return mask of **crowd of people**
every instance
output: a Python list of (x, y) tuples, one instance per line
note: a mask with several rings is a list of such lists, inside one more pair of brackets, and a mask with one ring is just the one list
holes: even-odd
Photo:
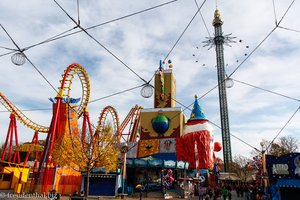
[(223, 200), (231, 200), (232, 198), (233, 193), (235, 193), (235, 196), (241, 199), (242, 200), (268, 200), (268, 198), (265, 193), (263, 189), (259, 186), (255, 186), (250, 184), (223, 184), (221, 187), (217, 186), (213, 188), (209, 187), (199, 187), (198, 190), (199, 200), (216, 200), (220, 198)]
[(259, 186), (250, 184), (244, 184), (240, 185), (236, 185), (234, 188), (235, 192), (236, 190), (237, 197), (244, 197), (248, 200), (266, 200), (268, 199), (265, 193), (263, 188)]

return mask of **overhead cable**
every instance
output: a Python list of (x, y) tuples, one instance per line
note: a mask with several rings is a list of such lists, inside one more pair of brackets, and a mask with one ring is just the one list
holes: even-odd
[(68, 17), (70, 19), (85, 33), (98, 44), (110, 54), (122, 64), (133, 73), (138, 77), (145, 83), (147, 83), (147, 81), (145, 80), (139, 75), (130, 67), (123, 61), (111, 51), (105, 46), (101, 43), (94, 37), (90, 34), (83, 28), (82, 27), (82, 26), (75, 21), (66, 11), (56, 0), (53, 0), (59, 7)]
[(273, 7), (274, 17), (275, 21), (275, 25), (277, 25), (278, 24), (277, 19), (276, 13), (275, 4), (274, 0), (272, 0)]
[[(258, 151), (258, 149), (252, 145), (243, 140), (231, 133), (230, 134), (230, 135), (242, 142), (248, 146), (252, 148), (253, 148), (253, 149)], [(210, 121), (209, 122), (209, 123), (219, 128), (220, 130), (221, 128), (221, 127), (214, 123)]]
[[(60, 36), (66, 34), (67, 32), (71, 32), (70, 31), (75, 29), (76, 28), (78, 27), (74, 27), (70, 29), (54, 36), (43, 41), (29, 46), (22, 49), (20, 50), (23, 52), (29, 49), (40, 45), (46, 43), (60, 38)], [(1, 54), (0, 57), (14, 53), (17, 51), (20, 51), (16, 49), (7, 49), (12, 51), (9, 52), (4, 54)]]
[[(142, 85), (141, 85), (127, 89), (111, 94), (108, 95), (103, 97), (92, 100), (87, 103), (94, 103), (94, 102), (109, 98), (113, 96), (114, 96), (130, 91), (141, 87), (145, 85), (144, 84)], [(39, 111), (48, 110), (52, 110), (52, 108), (42, 108), (38, 109), (24, 109), (19, 111), (26, 112)], [(6, 110), (1, 111), (0, 109), (0, 113), (3, 112), (11, 112)]]
[[(26, 54), (23, 53), (23, 54), (25, 58), (34, 68), (44, 79), (53, 89), (58, 95), (58, 91), (56, 89), (50, 82), (43, 74), (31, 61), (26, 55)], [(23, 52), (22, 50), (16, 43), (9, 34), (4, 27), (0, 24), (1, 28), (2, 28), (13, 43), (17, 48), (19, 52)]]
[(300, 33), (300, 30), (293, 29), (281, 26), (278, 26), (278, 28), (285, 29), (286, 30), (295, 32)]
[[(160, 4), (146, 9), (141, 10), (137, 12), (132, 13), (124, 16), (107, 21), (96, 25), (90, 26), (92, 27), (85, 28), (85, 30), (93, 29), (110, 23), (118, 21), (122, 19), (123, 19), (137, 15), (141, 13), (145, 12), (161, 7), (175, 2), (179, 0), (173, 0), (165, 3)], [(73, 35), (79, 33), (83, 32), (83, 30), (79, 30), (71, 33), (65, 34), (68, 32), (73, 29), (78, 28), (76, 25), (75, 27), (71, 29), (57, 35), (48, 39), (38, 43), (24, 48), (26, 50), (33, 47), (40, 45), (60, 39)], [(10, 52), (5, 54), (0, 55), (0, 57), (13, 53), (15, 52)]]
[[(194, 14), (192, 18), (184, 29), (183, 31), (172, 47), (163, 60), (163, 62), (165, 62), (176, 46), (186, 31), (188, 29), (190, 25), (193, 21), (200, 10), (203, 6), (206, 1), (207, 0), (204, 0), (201, 5), (197, 10), (195, 14)], [(153, 75), (148, 82), (148, 83), (151, 82), (151, 81), (154, 77), (154, 75)]]
[(275, 26), (261, 42), (249, 53), (247, 57), (245, 57), (243, 61), (236, 67), (228, 77), (231, 77), (242, 65), (246, 60), (248, 60), (249, 57), (262, 45), (273, 32), (277, 29), (284, 18), (288, 12), (295, 1), (296, 0), (293, 0), (287, 9), (282, 17), (279, 21)]
[(179, 37), (176, 41), (175, 43), (167, 54), (165, 58), (164, 59), (165, 62), (169, 56), (176, 46), (186, 31), (189, 27), (190, 25), (193, 21), (200, 10), (203, 6), (206, 1), (207, 0), (204, 0), (201, 5), (193, 16), (191, 20), (190, 20), (188, 24), (183, 31)]
[(231, 80), (235, 80), (234, 81), (248, 86), (261, 90), (274, 94), (280, 96), (293, 100), (298, 101), (300, 101), (300, 99), (295, 99), (297, 98), (290, 97), (286, 95), (281, 94), (276, 92), (274, 92), (270, 90), (266, 89), (256, 86), (253, 85), (242, 81), (240, 81), (236, 79), (231, 78), (233, 79)]
[(144, 84), (142, 85), (141, 85), (127, 89), (122, 91), (111, 94), (103, 97), (99, 98), (89, 101), (89, 103), (91, 103), (102, 100), (107, 98), (121, 94), (127, 92), (141, 87), (145, 85)]
[(199, 15), (200, 15), (202, 21), (209, 36), (211, 39), (211, 35), (206, 24), (206, 23), (200, 10), (199, 10), (200, 8), (198, 4), (197, 0), (194, 0), (197, 7), (199, 11)]
[(271, 146), (279, 135), (285, 128), (289, 123), (298, 111), (299, 111), (300, 107), (300, 105), (296, 110), (284, 125), (273, 139), (266, 148), (265, 151), (267, 151)]

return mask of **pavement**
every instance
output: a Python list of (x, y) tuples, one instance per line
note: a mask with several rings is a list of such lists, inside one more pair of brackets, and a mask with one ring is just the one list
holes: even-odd
[[(0, 200), (13, 200), (22, 199), (31, 200), (44, 199), (48, 199), (47, 195), (35, 194), (16, 194), (12, 191), (4, 190), (0, 190)], [(141, 199), (144, 200), (156, 200), (171, 199), (175, 200), (179, 199), (184, 200), (184, 199), (193, 200), (199, 200), (199, 197), (197, 196), (185, 198), (179, 197), (179, 195), (172, 191), (168, 191), (168, 198), (164, 198), (163, 194), (160, 192), (149, 192), (147, 195), (144, 193)], [(120, 199), (120, 197), (88, 197), (88, 200), (103, 200)], [(130, 200), (140, 200), (139, 192), (135, 194), (125, 198), (123, 199)], [(233, 190), (232, 195), (232, 199), (230, 200), (246, 200), (246, 197), (237, 197), (235, 192)], [(70, 196), (63, 196), (59, 199), (62, 200), (70, 200)], [(219, 197), (217, 200), (222, 200), (224, 199)]]
[[(160, 200), (167, 199), (182, 200), (186, 199), (191, 200), (199, 200), (199, 196), (194, 196), (186, 198), (184, 198), (180, 197), (177, 193), (170, 191), (166, 193), (169, 194), (169, 198), (164, 198), (163, 194), (160, 192), (158, 192), (148, 193), (147, 197), (142, 196), (142, 200)], [(237, 192), (233, 191), (231, 200), (246, 200), (246, 197), (237, 197), (236, 193)], [(139, 195), (138, 194), (131, 197), (125, 198), (128, 200), (135, 200), (140, 199)], [(220, 197), (216, 199), (218, 200), (222, 200), (224, 199)], [(209, 199), (212, 200), (213, 200), (213, 198)], [(228, 197), (227, 200), (229, 200)]]

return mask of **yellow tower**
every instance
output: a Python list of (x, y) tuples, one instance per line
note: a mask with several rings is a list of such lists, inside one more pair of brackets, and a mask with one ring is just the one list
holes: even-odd
[(176, 142), (176, 138), (179, 138), (182, 134), (183, 130), (183, 126), (186, 120), (181, 108), (176, 106), (176, 80), (173, 74), (171, 65), (169, 65), (168, 69), (163, 69), (161, 64), (159, 68), (155, 73), (155, 77), (154, 108), (145, 108), (141, 110), (140, 134), (140, 138), (138, 148), (138, 153), (137, 157), (141, 157), (150, 156), (161, 158), (168, 154), (172, 154), (173, 158), (176, 159), (175, 150)]
[(156, 71), (155, 76), (155, 86), (154, 107), (156, 108), (160, 108), (175, 107), (176, 105), (176, 80), (172, 72), (172, 68), (167, 69), (163, 69), (162, 65), (160, 65), (159, 69)]

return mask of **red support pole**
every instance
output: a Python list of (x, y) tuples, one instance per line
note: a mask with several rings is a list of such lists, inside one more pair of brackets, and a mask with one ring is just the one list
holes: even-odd
[(8, 158), (8, 162), (11, 162), (12, 156), (12, 151), (13, 137), (13, 131), (12, 133), (13, 129), (12, 131), (13, 128), (13, 121), (11, 121), (12, 123), (10, 123), (9, 131), (10, 139), (9, 147)]
[[(92, 130), (92, 126), (90, 122), (90, 119), (88, 113), (87, 114), (87, 120), (90, 134), (92, 137), (92, 139), (95, 139), (93, 138), (94, 136)], [(92, 141), (93, 141), (93, 140), (92, 140)]]
[(8, 141), (10, 134), (9, 135), (10, 131), (10, 124), (9, 127), (6, 138), (5, 143), (4, 145), (2, 154), (1, 159), (3, 162), (5, 160), (6, 150)]
[(88, 130), (92, 140), (93, 142), (94, 135), (92, 129), (92, 125), (91, 125), (88, 111), (85, 111), (83, 114), (83, 119), (82, 134), (82, 141), (85, 141), (86, 137), (86, 130), (88, 127)]
[[(60, 108), (62, 99), (61, 98), (57, 98), (56, 107), (56, 109), (53, 122), (51, 125), (49, 133), (48, 132), (49, 136), (48, 138), (49, 140), (49, 148), (48, 146), (46, 147), (44, 156), (46, 156), (46, 162), (44, 176), (42, 184), (43, 185), (47, 184), (48, 183), (48, 179), (50, 172), (49, 168), (51, 163), (51, 153), (53, 146), (54, 139), (56, 135), (55, 135), (57, 131), (58, 117), (60, 112)], [(47, 188), (44, 185), (43, 189), (43, 193), (44, 191), (45, 193)], [(43, 167), (42, 164), (41, 162), (40, 167)], [(44, 161), (44, 158), (43, 159)]]
[[(24, 166), (26, 166), (27, 162), (31, 152), (29, 150), (29, 153), (28, 151), (24, 160)], [(32, 140), (32, 142), (33, 142), (33, 141)]]
[[(38, 152), (35, 152), (35, 156), (34, 169), (37, 167), (38, 159)], [(38, 132), (35, 132), (34, 139), (35, 137), (35, 145), (38, 145)]]
[(18, 146), (18, 137), (16, 123), (16, 119), (14, 114), (10, 114), (10, 122), (6, 138), (3, 150), (1, 157), (1, 161), (2, 159), (4, 162), (6, 155), (6, 151), (8, 147), (8, 156), (7, 161), (10, 162), (11, 162), (13, 158), (13, 162), (16, 162), (16, 158), (18, 158), (18, 165), (20, 162), (20, 156), (19, 152), (14, 152), (13, 154), (13, 139), (15, 134), (15, 146)]
[[(49, 142), (49, 138), (50, 134), (49, 134), (51, 132), (51, 128), (50, 126), (49, 132), (47, 135), (46, 141), (45, 144), (45, 148), (43, 152), (41, 154), (38, 168), (37, 172), (34, 173), (34, 179), (32, 181), (33, 185), (37, 186), (40, 185), (41, 180), (42, 178), (41, 174), (44, 166), (44, 161), (43, 161), (45, 157), (47, 148)], [(40, 189), (37, 191), (41, 192), (42, 190)], [(53, 122), (53, 119), (52, 120)], [(51, 123), (52, 125), (52, 122)]]
[[(33, 144), (37, 145), (38, 143), (38, 132), (35, 132), (31, 142), (31, 144)], [(30, 155), (31, 153), (31, 151), (29, 151), (29, 153), (28, 151), (24, 160), (24, 165), (26, 166), (27, 163)], [(35, 156), (36, 154), (35, 158), (35, 162), (36, 164), (38, 152), (35, 152)]]
[(83, 121), (82, 130), (82, 134), (81, 138), (82, 142), (85, 142), (86, 138), (86, 132), (87, 124), (88, 116), (88, 112), (85, 111), (83, 114)]
[[(15, 145), (16, 147), (19, 146), (18, 142), (18, 138), (17, 125), (15, 115), (13, 119), (14, 122), (13, 127), (15, 129), (13, 129), (15, 133)], [(18, 160), (17, 163), (20, 164), (20, 155), (19, 150), (18, 152), (14, 152), (14, 156), (13, 161), (15, 164), (16, 160), (16, 156)]]

